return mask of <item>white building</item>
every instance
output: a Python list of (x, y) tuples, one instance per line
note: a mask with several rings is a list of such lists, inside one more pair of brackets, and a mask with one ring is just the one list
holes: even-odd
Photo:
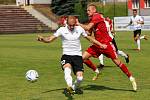
[(16, 0), (16, 5), (20, 6), (18, 5), (23, 5), (26, 6), (24, 5), (37, 4), (51, 4), (52, 0)]
[(104, 0), (102, 1), (111, 2), (115, 2), (113, 1), (118, 2), (127, 2), (127, 0)]

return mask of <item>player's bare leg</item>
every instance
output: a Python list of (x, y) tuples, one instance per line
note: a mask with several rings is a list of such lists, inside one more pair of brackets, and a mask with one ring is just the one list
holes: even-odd
[(85, 51), (82, 56), (84, 63), (95, 72), (95, 74), (92, 80), (94, 80), (98, 79), (98, 77), (100, 73), (98, 68), (94, 65), (90, 59), (89, 59), (92, 55)]
[(137, 46), (138, 46), (136, 50), (140, 51), (141, 50), (140, 45), (140, 37), (138, 33), (135, 38), (134, 36), (134, 41), (136, 42)]
[(148, 40), (148, 39), (147, 35), (140, 36), (138, 33), (136, 37), (134, 37), (134, 39), (137, 44), (138, 48), (136, 50), (140, 51), (141, 50), (140, 45), (140, 40), (143, 39)]
[(140, 39), (143, 39), (148, 40), (148, 36), (146, 35), (142, 35), (144, 36), (140, 36)]
[(131, 81), (133, 88), (134, 91), (138, 90), (137, 89), (137, 85), (135, 79), (129, 71), (126, 65), (121, 62), (117, 57), (116, 59), (112, 59), (113, 62), (122, 70), (124, 74), (126, 74), (130, 81)]

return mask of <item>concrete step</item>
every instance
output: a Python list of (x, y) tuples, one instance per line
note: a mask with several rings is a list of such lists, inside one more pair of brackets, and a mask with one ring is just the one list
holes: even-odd
[(51, 30), (51, 29), (36, 18), (27, 12), (27, 11), (20, 7), (16, 6), (0, 6), (0, 34), (3, 33), (24, 33), (39, 32), (47, 32)]

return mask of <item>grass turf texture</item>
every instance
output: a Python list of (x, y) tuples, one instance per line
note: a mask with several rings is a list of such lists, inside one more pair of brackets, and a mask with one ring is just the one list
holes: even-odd
[[(150, 64), (149, 56), (150, 46), (150, 41), (142, 40), (141, 45), (142, 51), (138, 52), (131, 49), (137, 48), (136, 47), (133, 41), (131, 32), (118, 32), (117, 37), (116, 35), (116, 40), (120, 49), (126, 51), (130, 56), (130, 62), (128, 65), (129, 70), (133, 73), (136, 78), (138, 86), (138, 91), (133, 93), (131, 84), (127, 78), (120, 70), (120, 69), (115, 66), (110, 59), (106, 58), (105, 63), (106, 66), (98, 80), (92, 82), (93, 72), (89, 68), (85, 66), (84, 80), (82, 86), (84, 93), (83, 95), (74, 95), (71, 97), (67, 97), (63, 94), (63, 90), (66, 86), (63, 75), (64, 75), (59, 63), (61, 55), (62, 50), (61, 49), (61, 43), (59, 39), (50, 44), (40, 43), (36, 41), (36, 34), (27, 34), (5, 35), (0, 35), (0, 100), (68, 100), (74, 99), (77, 100), (143, 100), (149, 100), (150, 90), (150, 80), (149, 76), (150, 70), (149, 66)], [(28, 82), (25, 78), (26, 70), (34, 69), (38, 71), (40, 77), (37, 82), (33, 83)], [(89, 46), (89, 42), (84, 39), (81, 39), (82, 45), (84, 50)], [(93, 59), (94, 62), (98, 64), (98, 59)], [(147, 34), (150, 32), (143, 32), (143, 34)], [(49, 34), (42, 34), (46, 36)], [(125, 62), (123, 58), (121, 59)]]

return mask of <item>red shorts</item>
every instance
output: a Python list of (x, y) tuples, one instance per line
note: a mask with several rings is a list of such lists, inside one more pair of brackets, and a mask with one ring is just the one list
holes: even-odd
[(95, 45), (90, 46), (86, 51), (92, 55), (94, 57), (98, 57), (102, 54), (103, 54), (109, 58), (114, 59), (118, 58), (115, 48), (113, 44), (108, 44), (106, 49), (102, 49), (98, 47)]

